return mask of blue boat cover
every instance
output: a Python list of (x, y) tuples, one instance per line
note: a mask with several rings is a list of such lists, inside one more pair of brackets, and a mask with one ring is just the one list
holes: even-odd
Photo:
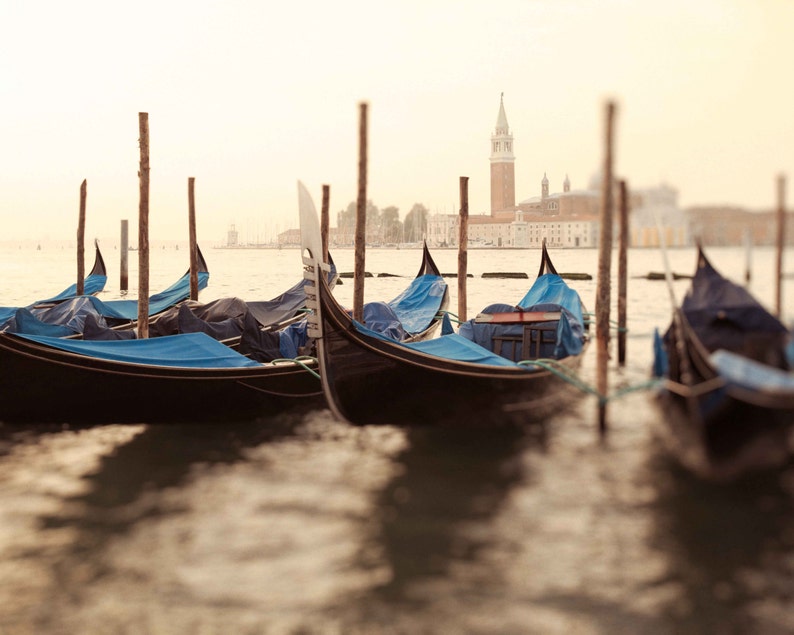
[(293, 359), (302, 355), (301, 348), (306, 346), (309, 340), (308, 333), (308, 321), (305, 318), (278, 331), (279, 343), (279, 351), (282, 358)]
[(389, 303), (383, 302), (369, 302), (364, 304), (362, 317), (365, 325), (371, 331), (375, 331), (388, 338), (397, 341), (403, 341), (407, 335), (405, 328), (397, 314)]
[[(103, 324), (102, 317), (123, 321), (138, 320), (138, 300), (115, 300), (103, 301), (92, 295), (85, 295), (66, 299), (50, 307), (42, 308), (28, 307), (32, 315), (44, 324), (65, 326), (71, 329), (70, 333), (83, 333), (86, 314), (90, 314), (97, 318), (98, 323)], [(190, 297), (190, 277), (188, 272), (167, 289), (149, 298), (149, 315), (154, 316)], [(0, 309), (0, 329), (18, 333), (47, 334), (51, 331), (28, 320), (22, 325), (15, 323), (17, 308)], [(210, 273), (201, 271), (198, 274), (199, 290), (206, 288)]]
[[(107, 275), (91, 274), (84, 278), (84, 295), (93, 295), (103, 290), (107, 281)], [(41, 300), (36, 302), (41, 304), (59, 302), (63, 300), (77, 296), (77, 284), (73, 284), (57, 295), (45, 300)]]
[(7, 331), (17, 333), (26, 333), (56, 337), (64, 337), (76, 334), (78, 331), (67, 324), (60, 324), (56, 323), (50, 324), (43, 321), (38, 318), (27, 308), (20, 308), (16, 312), (12, 323)]
[(388, 303), (392, 308), (403, 328), (409, 334), (416, 334), (425, 331), (432, 323), (441, 306), (447, 285), (442, 276), (431, 274), (425, 274), (415, 278), (406, 290)]
[[(17, 333), (26, 333), (36, 335), (55, 335), (54, 327), (58, 326), (67, 329), (63, 335), (69, 335), (83, 332), (86, 319), (88, 315), (94, 316), (99, 324), (104, 325), (104, 318), (102, 312), (103, 302), (94, 296), (78, 296), (47, 308), (20, 309), (16, 312), (14, 318), (4, 325), (6, 331)], [(111, 311), (107, 311), (111, 317), (117, 317), (125, 319), (121, 316), (113, 316)]]
[[(541, 343), (540, 357), (558, 359), (580, 354), (584, 344), (584, 335), (583, 314), (581, 300), (577, 292), (570, 288), (558, 274), (543, 274), (537, 278), (528, 292), (517, 306), (505, 304), (494, 304), (483, 309), (482, 313), (492, 313), (515, 312), (517, 307), (524, 311), (560, 312), (562, 318), (557, 321), (553, 341)], [(477, 322), (473, 319), (460, 325), (459, 334), (490, 350), (493, 346), (494, 336), (511, 336), (519, 339), (523, 337), (525, 325)], [(499, 353), (507, 357), (520, 356), (521, 350), (513, 350), (511, 346), (504, 342)]]
[[(786, 357), (789, 367), (790, 368), (794, 369), (794, 337), (790, 337), (790, 340), (786, 348)], [(794, 331), (791, 332), (794, 334)]]
[(729, 324), (744, 332), (786, 333), (787, 329), (779, 320), (772, 315), (743, 287), (736, 284), (725, 278), (706, 261), (698, 266), (690, 288), (682, 303), (682, 309), (690, 325), (702, 336), (702, 327), (713, 327), (716, 323)]
[[(444, 315), (448, 325), (439, 337), (417, 342), (404, 343), (372, 328), (368, 321), (366, 326), (354, 320), (353, 324), (357, 330), (367, 335), (396, 343), (427, 354), (442, 358), (485, 365), (515, 367), (531, 371), (537, 368), (519, 364), (512, 360), (492, 352), (490, 336), (480, 337), (481, 332), (493, 334), (494, 329), (505, 330), (517, 327), (520, 334), (523, 325), (495, 325), (487, 323), (476, 323), (472, 320), (461, 325), (458, 334), (451, 332), (448, 316)], [(522, 301), (537, 303), (521, 308), (542, 311), (559, 311), (562, 315), (557, 328), (553, 353), (557, 359), (580, 353), (583, 347), (584, 337), (581, 302), (578, 295), (557, 274), (545, 274), (538, 278)], [(492, 312), (515, 311), (516, 306), (500, 304), (489, 307)], [(435, 297), (437, 288), (423, 295)], [(426, 280), (428, 291), (435, 281)], [(435, 278), (439, 276), (426, 275), (419, 278)], [(434, 310), (434, 317), (440, 305), (440, 299)], [(403, 296), (411, 295), (409, 289)], [(420, 283), (419, 288), (426, 286)]]
[(794, 372), (778, 369), (729, 351), (720, 349), (711, 354), (709, 359), (722, 378), (730, 384), (736, 385), (757, 392), (782, 392), (794, 394)]
[(109, 341), (95, 341), (77, 340), (22, 334), (17, 336), (57, 349), (89, 357), (132, 364), (138, 364), (179, 368), (240, 368), (260, 366), (258, 362), (252, 360), (203, 333), (190, 333), (146, 339), (117, 340)]
[(667, 353), (663, 343), (663, 340), (658, 328), (654, 329), (653, 344), (653, 349), (654, 359), (652, 368), (653, 376), (659, 378), (666, 376), (669, 369), (669, 361)]
[(581, 299), (578, 293), (567, 285), (565, 281), (559, 275), (548, 273), (542, 275), (537, 278), (530, 289), (517, 306), (525, 310), (540, 304), (556, 304), (570, 312), (579, 324), (584, 324)]
[(463, 336), (454, 333), (422, 341), (403, 344), (407, 347), (431, 355), (442, 358), (490, 366), (513, 367), (529, 370), (536, 370), (524, 365), (520, 365), (515, 362), (490, 351)]
[[(161, 292), (149, 297), (149, 316), (155, 315), (180, 302), (190, 298), (190, 276), (188, 272), (168, 288)], [(112, 300), (103, 302), (96, 306), (101, 316), (132, 320), (138, 320), (138, 300)], [(206, 288), (209, 278), (209, 273), (204, 271), (198, 271), (198, 290)]]
[(397, 341), (382, 333), (370, 329), (353, 319), (353, 324), (357, 330), (363, 334), (430, 355), (441, 358), (467, 362), (484, 365), (514, 367), (529, 370), (533, 370), (494, 353), (487, 349), (466, 338), (454, 333), (416, 342), (409, 343)]

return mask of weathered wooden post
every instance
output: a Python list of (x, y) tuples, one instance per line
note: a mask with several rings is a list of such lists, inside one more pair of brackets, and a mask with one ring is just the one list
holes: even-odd
[(629, 209), (627, 187), (626, 180), (620, 180), (620, 200), (619, 204), (620, 222), (620, 228), (618, 264), (618, 361), (621, 366), (625, 365), (626, 351), (627, 307), (627, 251), (629, 240), (629, 226), (628, 215)]
[(330, 185), (324, 184), (322, 188), (321, 228), (322, 246), (322, 257), (324, 263), (328, 263), (329, 239), (329, 215), (330, 193)]
[(198, 265), (197, 244), (196, 227), (195, 204), (195, 177), (189, 177), (188, 182), (189, 216), (189, 251), (190, 273), (190, 299), (194, 301), (198, 300), (199, 289), (198, 280)]
[(128, 290), (128, 258), (129, 250), (128, 227), (128, 220), (124, 219), (121, 222), (120, 250), (121, 248), (120, 261), (120, 290), (124, 295)]
[(148, 338), (149, 328), (148, 320), (149, 304), (149, 250), (148, 227), (149, 205), (149, 132), (148, 113), (139, 112), (139, 134), (140, 156), (139, 181), (139, 225), (138, 248), (139, 269), (138, 282), (138, 338)]
[(785, 194), (786, 180), (784, 175), (780, 174), (777, 179), (777, 225), (776, 248), (776, 287), (775, 302), (776, 314), (778, 318), (782, 318), (782, 289), (783, 267), (783, 256), (785, 241)]
[(79, 215), (77, 235), (77, 272), (76, 295), (84, 295), (85, 262), (84, 261), (85, 253), (84, 241), (85, 233), (86, 201), (87, 195), (87, 182), (84, 178), (80, 188), (80, 200)]
[(605, 149), (601, 204), (601, 215), (599, 245), (598, 272), (596, 299), (597, 389), (599, 396), (599, 431), (603, 434), (606, 430), (606, 397), (608, 393), (608, 386), (610, 295), (611, 252), (612, 248), (613, 218), (613, 190), (612, 175), (613, 153), (613, 124), (615, 109), (615, 104), (611, 101), (607, 103), (605, 129)]
[(353, 318), (363, 324), (364, 285), (365, 273), (366, 223), (367, 159), (367, 102), (362, 102), (359, 106), (360, 112), (359, 131), (358, 195), (354, 246), (355, 256)]
[(468, 177), (461, 176), (459, 180), (460, 198), (461, 202), (460, 215), (459, 240), (458, 269), (458, 318), (461, 323), (467, 321), (467, 254), (468, 232), (468, 216), (469, 212), (468, 197)]

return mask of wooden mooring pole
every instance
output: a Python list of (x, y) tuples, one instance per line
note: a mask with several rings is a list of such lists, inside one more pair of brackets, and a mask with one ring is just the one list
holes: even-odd
[(468, 177), (459, 177), (460, 201), (461, 201), (460, 216), (459, 239), (458, 270), (458, 318), (460, 323), (467, 321), (467, 259), (468, 225), (469, 206), (468, 199)]
[(120, 290), (124, 295), (128, 290), (128, 265), (129, 247), (128, 224), (128, 220), (121, 220), (120, 252)]
[(188, 184), (189, 222), (189, 251), (190, 273), (190, 299), (197, 302), (199, 293), (198, 274), (198, 258), (196, 228), (195, 197), (195, 177), (188, 177)]
[(329, 241), (329, 223), (330, 187), (327, 183), (322, 186), (321, 228), (322, 252), (323, 263), (328, 263)]
[(85, 261), (84, 263), (85, 253), (85, 242), (84, 244), (85, 232), (86, 204), (87, 194), (87, 182), (84, 178), (80, 188), (80, 199), (79, 216), (77, 234), (77, 272), (76, 295), (84, 295)]
[(600, 395), (598, 409), (599, 430), (602, 435), (607, 430), (606, 414), (606, 396), (608, 392), (608, 377), (610, 320), (610, 280), (614, 206), (613, 197), (613, 125), (615, 110), (615, 103), (610, 101), (606, 108), (605, 135), (605, 153), (604, 157), (599, 245), (598, 272), (596, 299), (596, 336), (597, 390)]
[(618, 362), (620, 366), (625, 365), (626, 354), (627, 324), (627, 251), (629, 240), (629, 226), (628, 215), (629, 209), (627, 187), (626, 180), (621, 180), (619, 184), (620, 188), (619, 215), (620, 213), (619, 224), (620, 231), (619, 238), (618, 269)]
[(363, 323), (364, 287), (365, 271), (366, 223), (366, 211), (367, 203), (366, 199), (367, 185), (367, 114), (368, 106), (365, 101), (359, 104), (359, 146), (358, 179), (358, 193), (354, 247), (355, 253), (353, 319)]
[(138, 317), (137, 326), (139, 339), (148, 338), (149, 330), (148, 316), (149, 308), (149, 250), (148, 227), (149, 205), (149, 174), (150, 170), (149, 161), (149, 130), (148, 113), (140, 112), (139, 117), (139, 134), (140, 156), (139, 181), (139, 221), (138, 252), (139, 265), (138, 280)]
[(785, 198), (786, 180), (784, 175), (780, 174), (777, 179), (777, 224), (776, 247), (776, 269), (775, 282), (776, 286), (775, 299), (775, 304), (776, 314), (779, 319), (783, 318), (782, 309), (782, 290), (783, 268), (783, 256), (785, 241)]

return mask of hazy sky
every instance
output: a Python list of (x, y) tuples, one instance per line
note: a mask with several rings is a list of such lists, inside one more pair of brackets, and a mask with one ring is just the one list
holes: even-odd
[(88, 179), (86, 238), (118, 239), (120, 219), (129, 219), (131, 236), (138, 236), (138, 112), (149, 113), (151, 162), (150, 240), (187, 239), (187, 182), (195, 176), (199, 244), (220, 244), (232, 222), (247, 239), (298, 226), (296, 180), (304, 180), (320, 205), (322, 184), (330, 184), (332, 217), (357, 197), (359, 102), (369, 103), (368, 196), (378, 207), (398, 206), (401, 218), (419, 201), (432, 212), (457, 213), (460, 176), (468, 176), (471, 214), (489, 209), (489, 147), (502, 92), (515, 143), (517, 200), (538, 195), (544, 171), (557, 192), (568, 173), (574, 188), (585, 187), (603, 159), (604, 104), (609, 98), (617, 101), (615, 171), (635, 188), (667, 183), (678, 189), (680, 205), (727, 203), (758, 209), (775, 206), (775, 179), (781, 172), (794, 181), (794, 3), (790, 0), (489, 0), (441, 0), (277, 2), (258, 0), (97, 2), (5, 0), (0, 5), (0, 210), (3, 240), (72, 239), (77, 228), (80, 183)]

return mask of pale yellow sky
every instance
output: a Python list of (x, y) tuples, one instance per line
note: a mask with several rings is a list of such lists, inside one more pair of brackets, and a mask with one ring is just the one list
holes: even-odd
[(681, 205), (725, 203), (760, 209), (775, 206), (775, 179), (781, 172), (794, 181), (794, 87), (792, 83), (794, 2), (790, 0), (668, 0), (659, 3), (636, 0), (435, 0), (303, 2), (145, 0), (134, 3), (5, 0), (0, 6), (0, 124), (3, 142), (0, 157), (0, 240), (71, 240), (77, 228), (80, 182), (88, 181), (87, 238), (117, 241), (121, 219), (129, 219), (132, 234), (138, 231), (138, 112), (149, 112), (151, 157), (150, 240), (187, 240), (187, 181), (195, 176), (199, 242), (206, 245), (221, 243), (231, 222), (249, 239), (298, 225), (296, 180), (305, 181), (319, 203), (322, 183), (331, 185), (331, 216), (357, 197), (358, 103), (369, 103), (369, 197), (380, 208), (395, 204), (403, 217), (417, 201), (434, 212), (455, 213), (459, 205), (459, 176), (468, 176), (471, 214), (489, 210), (489, 147), (502, 91), (515, 144), (517, 199), (538, 195), (544, 171), (557, 192), (568, 173), (574, 188), (585, 186), (602, 161), (604, 101), (617, 101), (615, 168), (632, 188), (668, 183), (679, 191)]

